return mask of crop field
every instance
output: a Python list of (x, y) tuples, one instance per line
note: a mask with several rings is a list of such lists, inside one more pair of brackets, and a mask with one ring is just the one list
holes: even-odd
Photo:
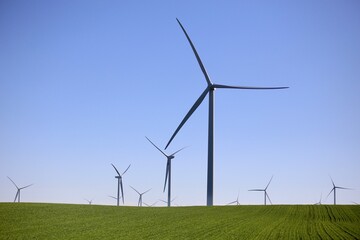
[(51, 204), (29, 203), (0, 203), (0, 239), (360, 239), (360, 206), (352, 205), (284, 205), (262, 206), (226, 206), (204, 207), (176, 207), (172, 208), (160, 207), (122, 207), (90, 205)]

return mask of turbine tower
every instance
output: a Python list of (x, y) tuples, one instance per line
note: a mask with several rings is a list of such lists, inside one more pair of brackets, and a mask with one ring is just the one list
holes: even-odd
[(146, 191), (141, 193), (131, 186), (130, 187), (139, 194), (138, 206), (140, 206), (141, 208), (142, 204), (142, 196), (146, 193), (150, 191), (152, 189), (150, 189)]
[(267, 200), (267, 197), (271, 204), (272, 204), (271, 200), (267, 192), (267, 189), (269, 185), (272, 180), (273, 176), (272, 176), (270, 180), (265, 189), (251, 189), (247, 191), (263, 191), (264, 193), (264, 205), (266, 205), (266, 198)]
[(332, 183), (333, 187), (329, 193), (327, 197), (329, 197), (329, 196), (333, 191), (334, 193), (334, 205), (336, 205), (336, 189), (340, 189), (351, 190), (350, 188), (340, 187), (335, 185), (333, 180), (330, 176)]
[(129, 165), (125, 171), (121, 174), (119, 172), (113, 164), (111, 164), (117, 173), (118, 175), (114, 177), (118, 179), (117, 197), (117, 206), (119, 206), (120, 194), (120, 190), (121, 188), (122, 201), (124, 205), (124, 194), (123, 189), (122, 176), (126, 173), (129, 168), (130, 168), (131, 164)]
[(91, 205), (93, 200), (94, 199), (89, 200), (87, 199), (83, 199), (87, 201), (89, 205)]
[(168, 199), (167, 203), (168, 207), (170, 207), (172, 201), (170, 201), (171, 197), (171, 161), (175, 156), (175, 154), (179, 152), (185, 148), (186, 147), (184, 147), (170, 155), (165, 154), (162, 150), (158, 147), (147, 137), (145, 138), (157, 149), (167, 158), (166, 172), (164, 186), (163, 192), (165, 192), (165, 190), (167, 182), (168, 182)]
[(203, 92), (190, 109), (173, 134), (170, 139), (165, 148), (166, 149), (172, 141), (176, 135), (185, 123), (195, 111), (203, 101), (207, 94), (209, 94), (209, 107), (208, 130), (208, 158), (207, 181), (207, 206), (213, 206), (213, 180), (214, 148), (214, 93), (215, 89), (219, 88), (228, 89), (242, 89), (259, 90), (280, 89), (284, 89), (289, 87), (258, 87), (236, 86), (232, 86), (219, 84), (215, 84), (211, 81), (209, 76), (191, 40), (186, 31), (178, 19), (177, 20), (187, 39), (191, 47), (207, 83), (207, 86)]
[(10, 177), (7, 178), (14, 184), (17, 189), (17, 192), (15, 196), (15, 197), (14, 201), (15, 203), (17, 198), (19, 203), (20, 201), (20, 192), (21, 190), (31, 186), (34, 184), (32, 184), (22, 187), (19, 188), (15, 183)]

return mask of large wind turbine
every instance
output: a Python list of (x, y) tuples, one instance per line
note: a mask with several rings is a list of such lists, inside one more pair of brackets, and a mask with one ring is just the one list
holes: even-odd
[(335, 185), (333, 180), (330, 176), (332, 183), (333, 187), (329, 193), (327, 197), (329, 197), (329, 196), (333, 191), (334, 193), (334, 205), (336, 205), (336, 189), (340, 189), (351, 190), (350, 188), (340, 187)]
[(15, 203), (17, 198), (19, 203), (20, 201), (20, 192), (21, 190), (31, 186), (34, 184), (32, 184), (22, 187), (19, 188), (15, 183), (10, 177), (7, 178), (14, 184), (17, 189), (17, 192), (15, 196), (15, 197), (14, 201)]
[(188, 112), (175, 131), (171, 137), (165, 148), (166, 149), (172, 141), (176, 135), (185, 123), (200, 105), (209, 92), (209, 107), (208, 130), (208, 159), (207, 182), (207, 205), (212, 207), (213, 203), (213, 174), (214, 152), (214, 91), (216, 88), (233, 89), (244, 89), (259, 90), (280, 89), (284, 89), (289, 87), (258, 87), (236, 86), (232, 86), (219, 84), (215, 84), (211, 81), (209, 76), (195, 48), (186, 31), (178, 19), (177, 20), (187, 39), (191, 47), (199, 65), (207, 82), (207, 86), (203, 92)]
[(142, 196), (146, 193), (150, 191), (152, 189), (150, 189), (146, 191), (141, 193), (131, 186), (130, 187), (139, 194), (138, 206), (140, 206), (141, 208), (142, 204)]
[(119, 172), (113, 164), (111, 164), (117, 173), (118, 175), (114, 177), (118, 179), (117, 197), (117, 206), (119, 206), (119, 202), (120, 198), (119, 193), (120, 195), (120, 187), (121, 189), (121, 194), (123, 205), (124, 203), (124, 194), (123, 189), (122, 176), (126, 173), (129, 168), (130, 168), (131, 164), (129, 165), (125, 171), (121, 174)]
[(179, 152), (185, 148), (185, 147), (177, 151), (170, 155), (165, 154), (162, 150), (158, 147), (147, 137), (146, 138), (147, 140), (164, 155), (167, 159), (166, 172), (164, 186), (163, 192), (165, 192), (165, 190), (167, 182), (168, 180), (168, 199), (167, 203), (168, 207), (170, 207), (172, 201), (170, 201), (171, 197), (171, 161), (175, 156), (175, 154)]
[(267, 189), (269, 185), (272, 180), (273, 176), (272, 176), (270, 180), (265, 189), (251, 189), (247, 191), (263, 191), (264, 193), (264, 205), (266, 205), (266, 200), (268, 197), (269, 202), (270, 200), (271, 205), (272, 203), (268, 194), (267, 193)]

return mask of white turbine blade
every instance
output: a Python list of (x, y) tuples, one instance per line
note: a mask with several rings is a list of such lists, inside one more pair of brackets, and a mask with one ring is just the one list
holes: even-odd
[(330, 175), (331, 182), (332, 180), (333, 187), (335, 187), (334, 181), (333, 180), (331, 176)]
[(251, 190), (247, 190), (250, 191), (264, 191), (264, 189), (249, 189)]
[(158, 202), (157, 200), (156, 202), (155, 202), (150, 206), (155, 206)]
[(211, 88), (207, 87), (194, 104), (186, 115), (177, 128), (167, 144), (165, 148), (166, 149), (172, 141), (176, 135), (185, 123), (202, 102), (206, 96), (208, 92), (210, 89)]
[(187, 147), (187, 146), (180, 149), (169, 156), (173, 156), (184, 149), (187, 148)]
[(354, 190), (352, 188), (338, 187), (335, 188), (348, 190)]
[(10, 177), (7, 178), (15, 185), (18, 190), (19, 188), (15, 183)]
[(140, 195), (142, 194), (136, 190), (136, 189), (131, 186), (130, 187)]
[(24, 187), (18, 188), (20, 189), (24, 189), (33, 185), (35, 184), (31, 184), (29, 185), (28, 185)]
[(148, 203), (142, 202), (148, 207), (150, 207), (150, 205), (146, 204)]
[(129, 165), (125, 171), (123, 172), (121, 176), (123, 176), (128, 170), (130, 168), (131, 164), (129, 164)]
[(290, 87), (259, 87), (243, 86), (235, 86), (225, 85), (217, 84), (213, 84), (214, 89), (215, 88), (232, 89), (239, 89), (256, 90), (267, 90), (282, 89), (286, 89)]
[(164, 186), (163, 192), (165, 192), (166, 184), (167, 184), (167, 180), (169, 173), (169, 160), (167, 160), (166, 172)]
[(148, 141), (156, 148), (165, 156), (168, 157), (163, 151), (152, 142), (149, 138), (145, 136)]
[(151, 190), (152, 189), (148, 189), (148, 190), (142, 193), (141, 195), (143, 195)]
[(186, 31), (178, 19), (176, 19), (183, 31), (186, 36), (187, 39), (195, 55), (199, 65), (204, 75), (207, 82), (208, 86), (212, 85), (212, 83), (203, 64), (195, 48), (195, 47), (192, 42)]
[(230, 205), (237, 202), (235, 201), (229, 203), (226, 205)]
[(117, 200), (117, 198), (113, 196), (111, 196), (109, 195), (108, 197), (112, 198), (116, 200)]
[(272, 202), (268, 194), (266, 193), (268, 192), (265, 192), (266, 196), (272, 205)]
[(335, 187), (334, 186), (327, 196), (326, 200), (328, 198), (330, 194), (334, 191)]
[(115, 170), (118, 174), (118, 176), (121, 176), (119, 172), (115, 166), (111, 163), (111, 164)]
[(122, 198), (123, 205), (124, 203), (124, 196), (123, 187), (122, 178), (120, 181), (120, 186)]
[(159, 201), (160, 201), (167, 204), (167, 201), (166, 201), (159, 199)]
[(273, 178), (273, 175), (270, 180), (265, 189), (266, 191), (271, 182)]
[(16, 202), (17, 196), (18, 198), (19, 192), (21, 190), (18, 189), (15, 197), (14, 202)]

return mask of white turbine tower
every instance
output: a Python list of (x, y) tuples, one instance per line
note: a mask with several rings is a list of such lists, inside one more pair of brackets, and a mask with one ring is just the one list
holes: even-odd
[(214, 84), (211, 80), (192, 42), (186, 31), (178, 19), (177, 20), (187, 39), (191, 47), (199, 65), (207, 82), (207, 86), (203, 92), (188, 112), (175, 131), (171, 137), (165, 148), (166, 149), (172, 141), (176, 135), (185, 123), (195, 111), (203, 101), (207, 94), (209, 94), (209, 107), (208, 130), (208, 159), (207, 182), (207, 206), (213, 206), (213, 180), (214, 148), (214, 93), (215, 89), (219, 88), (226, 89), (242, 89), (259, 90), (280, 89), (284, 89), (289, 87), (257, 87), (237, 86), (233, 86), (218, 84)]

